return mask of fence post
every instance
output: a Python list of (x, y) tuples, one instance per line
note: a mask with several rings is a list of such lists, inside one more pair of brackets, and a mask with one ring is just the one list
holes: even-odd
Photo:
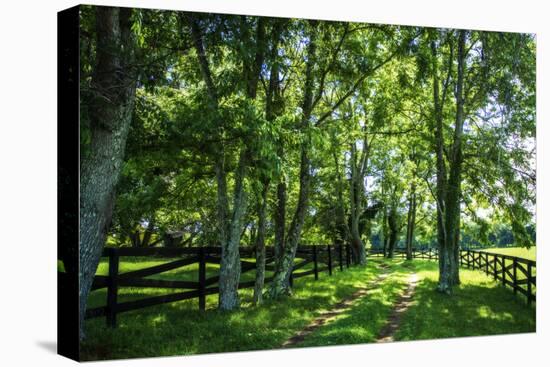
[(471, 250), (467, 250), (467, 268), (470, 269), (471, 263)]
[(497, 258), (496, 254), (492, 254), (493, 258), (493, 271), (494, 279), (496, 282), (497, 278)]
[(485, 270), (486, 274), (489, 274), (489, 268), (488, 261), (489, 263), (488, 257), (488, 253), (485, 253)]
[(338, 247), (339, 255), (339, 263), (340, 271), (343, 271), (343, 252), (342, 245), (341, 243)]
[(328, 260), (328, 268), (329, 274), (331, 277), (332, 273), (332, 259), (331, 248), (330, 243), (328, 246), (327, 244)]
[(482, 253), (480, 252), (478, 252), (478, 268), (476, 269), (481, 270), (482, 268)]
[(506, 258), (502, 257), (502, 283), (505, 287), (506, 285), (506, 281), (505, 277), (506, 277), (505, 269), (506, 261), (505, 263), (505, 259)]
[(108, 279), (107, 302), (107, 316), (106, 320), (107, 326), (116, 327), (116, 310), (118, 290), (119, 255), (117, 248), (109, 249), (109, 270)]
[(527, 266), (527, 304), (530, 305), (531, 305), (531, 300), (533, 289), (533, 285), (532, 287), (531, 280), (533, 279), (533, 275), (531, 265), (531, 263), (528, 263)]
[(517, 260), (515, 257), (513, 260), (513, 290), (514, 294), (516, 294), (518, 285), (517, 284)]
[(314, 274), (315, 280), (318, 280), (318, 268), (317, 251), (317, 246), (312, 246), (313, 255), (314, 269)]
[(199, 284), (199, 289), (198, 287), (199, 295), (199, 310), (204, 311), (206, 307), (205, 283), (206, 279), (206, 266), (204, 248), (200, 247), (198, 252), (199, 270), (198, 278)]

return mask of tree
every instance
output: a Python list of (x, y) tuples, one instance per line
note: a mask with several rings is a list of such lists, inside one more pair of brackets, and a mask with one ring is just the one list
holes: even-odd
[(129, 128), (131, 123), (136, 85), (136, 73), (130, 68), (134, 60), (135, 42), (131, 29), (132, 19), (132, 10), (127, 8), (97, 7), (95, 15), (96, 47), (95, 63), (92, 74), (89, 91), (85, 96), (89, 101), (87, 107), (90, 122), (86, 129), (90, 141), (81, 149), (80, 198), (80, 271), (79, 275), (80, 311), (80, 336), (84, 338), (84, 321), (87, 300), (103, 248), (110, 223), (115, 197), (115, 188), (121, 171)]
[[(429, 42), (431, 53), (431, 72), (433, 92), (433, 109), (434, 143), (436, 158), (437, 176), (435, 193), (438, 217), (438, 239), (440, 255), (440, 276), (438, 288), (441, 292), (451, 293), (453, 286), (459, 284), (459, 254), (461, 205), (471, 199), (464, 196), (463, 188), (466, 182), (479, 182), (479, 178), (470, 174), (468, 155), (464, 155), (465, 142), (470, 140), (478, 129), (479, 112), (488, 109), (494, 110), (496, 104), (507, 105), (511, 100), (503, 96), (503, 89), (510, 91), (510, 84), (501, 79), (502, 74), (508, 72), (508, 78), (513, 74), (518, 81), (530, 76), (509, 70), (513, 65), (504, 53), (509, 51), (507, 45), (526, 41), (521, 36), (511, 42), (497, 34), (462, 30), (458, 31), (429, 31)], [(521, 196), (521, 190), (512, 189), (515, 185), (510, 181), (503, 186), (509, 189), (508, 194), (511, 198)], [(530, 95), (529, 87), (516, 89), (520, 95)], [(527, 61), (529, 56), (525, 55), (524, 61), (531, 64), (534, 59)], [(490, 168), (495, 163), (483, 160)], [(502, 202), (497, 206), (506, 209), (507, 205)], [(520, 214), (522, 224), (527, 216)], [(464, 176), (465, 162), (468, 176)], [(454, 89), (454, 99), (449, 95)], [(505, 115), (494, 114), (493, 118)], [(498, 103), (494, 95), (500, 96)], [(504, 175), (509, 178), (515, 175)], [(447, 126), (452, 120), (452, 126)], [(422, 60), (420, 65), (426, 64)]]
[[(129, 11), (110, 8), (93, 12), (93, 7), (83, 7), (81, 41), (81, 98), (82, 204), (84, 238), (82, 305), (85, 301), (102, 246), (220, 246), (221, 252), (219, 309), (230, 310), (239, 307), (240, 245), (254, 246), (257, 266), (253, 301), (259, 305), (264, 297), (276, 298), (293, 293), (289, 283), (298, 245), (308, 243), (350, 244), (354, 261), (364, 265), (368, 246), (382, 247), (389, 258), (404, 243), (410, 260), (414, 245), (439, 246), (441, 256), (439, 289), (448, 294), (458, 282), (458, 247), (510, 241), (529, 246), (534, 242), (535, 173), (534, 168), (535, 110), (534, 35), (407, 27), (150, 10)], [(272, 246), (275, 254), (275, 279), (265, 287), (266, 249)]]

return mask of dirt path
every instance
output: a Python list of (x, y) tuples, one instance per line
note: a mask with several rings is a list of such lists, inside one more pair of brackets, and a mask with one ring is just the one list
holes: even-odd
[(394, 336), (399, 327), (402, 316), (412, 303), (415, 290), (418, 281), (418, 277), (416, 273), (410, 275), (409, 280), (409, 285), (405, 291), (396, 302), (387, 322), (378, 335), (376, 342), (379, 343), (390, 342), (394, 341)]
[(367, 283), (365, 287), (361, 288), (348, 297), (344, 299), (340, 302), (334, 305), (332, 309), (322, 313), (307, 326), (298, 332), (293, 336), (284, 342), (281, 347), (284, 348), (292, 347), (300, 343), (310, 334), (320, 327), (332, 321), (339, 315), (351, 308), (356, 301), (367, 294), (368, 291), (378, 286), (378, 284), (388, 276), (389, 265), (382, 263), (378, 266), (383, 272), (373, 280)]

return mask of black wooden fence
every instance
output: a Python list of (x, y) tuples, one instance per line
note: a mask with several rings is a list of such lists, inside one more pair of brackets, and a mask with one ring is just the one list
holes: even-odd
[(525, 296), (529, 305), (536, 300), (536, 261), (523, 258), (500, 254), (477, 250), (469, 250), (460, 251), (460, 265), (468, 268), (481, 270), (493, 277), (495, 281), (499, 281), (505, 286), (511, 287), (514, 293), (519, 293)]
[[(475, 249), (465, 249), (460, 251), (460, 257), (459, 261), (460, 265), (469, 269), (473, 269), (480, 270), (493, 277), (495, 281), (499, 281), (505, 286), (511, 287), (514, 293), (519, 293), (525, 296), (529, 305), (536, 300), (536, 261), (523, 258), (495, 253)], [(414, 259), (418, 259), (438, 260), (438, 249), (426, 248), (424, 249), (413, 249), (412, 256)], [(394, 250), (394, 258), (406, 258), (406, 249), (399, 248)], [(384, 254), (382, 249), (371, 249), (368, 256), (377, 257), (382, 257)]]
[[(107, 325), (115, 327), (117, 314), (150, 306), (190, 299), (198, 298), (199, 309), (204, 310), (206, 306), (206, 296), (219, 293), (218, 281), (219, 275), (207, 277), (206, 264), (220, 264), (221, 249), (217, 247), (175, 248), (106, 248), (103, 252), (102, 257), (108, 257), (108, 276), (97, 275), (94, 279), (91, 291), (107, 288), (106, 305), (88, 309), (86, 313), (86, 318), (106, 317)], [(349, 246), (341, 246), (328, 245), (324, 246), (300, 246), (297, 250), (295, 263), (292, 270), (290, 279), (291, 285), (294, 279), (312, 275), (316, 281), (321, 273), (327, 271), (330, 276), (337, 266), (341, 271), (350, 266), (352, 261), (351, 252)], [(120, 287), (135, 287), (169, 289), (178, 289), (183, 291), (175, 293), (122, 302), (118, 302), (118, 291)], [(137, 257), (153, 257), (172, 258), (169, 262), (138, 270), (120, 273), (119, 268), (120, 260), (122, 256)], [(197, 281), (151, 279), (146, 277), (198, 263), (197, 276)], [(254, 248), (240, 248), (241, 262), (241, 273), (245, 273), (256, 269), (256, 262), (243, 259), (254, 257)], [(272, 248), (267, 248), (265, 271), (273, 271), (275, 267)], [(239, 282), (239, 289), (254, 288), (255, 280)], [(311, 263), (313, 268), (307, 271), (302, 269)], [(273, 277), (266, 277), (265, 282), (271, 281)]]
[[(106, 305), (88, 309), (86, 313), (86, 318), (106, 317), (107, 325), (115, 327), (117, 314), (150, 306), (190, 299), (198, 298), (199, 310), (206, 309), (206, 296), (219, 293), (219, 275), (207, 277), (206, 264), (220, 264), (221, 249), (217, 247), (183, 248), (106, 248), (101, 256), (108, 257), (108, 276), (95, 276), (91, 291), (107, 288)], [(460, 265), (468, 268), (481, 270), (503, 284), (512, 288), (515, 293), (524, 294), (529, 304), (536, 300), (536, 261), (510, 256), (469, 249), (460, 251)], [(308, 276), (313, 276), (315, 280), (319, 279), (319, 274), (326, 271), (330, 276), (337, 267), (341, 271), (351, 266), (354, 260), (349, 246), (327, 245), (325, 246), (301, 246), (297, 249), (296, 260), (291, 273), (290, 282), (297, 278)], [(118, 291), (119, 287), (135, 287), (183, 290), (180, 292), (123, 302), (118, 302)], [(138, 270), (120, 273), (119, 268), (121, 256), (172, 258), (169, 262)], [(185, 267), (198, 263), (197, 281), (151, 279), (146, 277)], [(240, 248), (242, 274), (256, 269), (256, 263), (245, 259), (255, 257), (254, 248)], [(421, 248), (412, 250), (412, 258), (417, 259), (438, 260), (438, 250), (430, 248)], [(267, 248), (265, 271), (273, 271), (275, 267), (273, 248)], [(371, 249), (368, 253), (369, 257), (384, 257), (383, 249)], [(239, 289), (254, 288), (255, 280), (240, 282)], [(394, 258), (406, 258), (406, 249), (394, 249)], [(312, 264), (312, 269), (303, 270), (308, 264)], [(266, 285), (273, 277), (265, 277)]]
[[(412, 250), (412, 258), (417, 259), (438, 260), (438, 253), (437, 249), (427, 248), (416, 248)], [(368, 257), (384, 257), (384, 253), (383, 249), (375, 248), (377, 249), (370, 249), (368, 253)], [(396, 248), (393, 252), (393, 258), (406, 258), (406, 250), (401, 248)]]

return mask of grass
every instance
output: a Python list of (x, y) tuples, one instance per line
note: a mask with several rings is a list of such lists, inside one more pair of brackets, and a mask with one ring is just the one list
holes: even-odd
[[(88, 320), (86, 324), (87, 338), (81, 348), (83, 360), (88, 360), (156, 356), (181, 355), (203, 353), (267, 349), (276, 348), (297, 331), (304, 327), (321, 312), (330, 309), (333, 304), (350, 295), (357, 289), (376, 277), (377, 271), (376, 264), (373, 260), (366, 268), (351, 268), (341, 272), (336, 270), (331, 278), (327, 273), (322, 273), (318, 282), (311, 277), (296, 278), (293, 297), (277, 301), (269, 301), (259, 307), (251, 306), (252, 291), (248, 289), (240, 291), (242, 308), (234, 312), (221, 312), (215, 309), (217, 302), (217, 295), (207, 296), (207, 312), (198, 311), (198, 301), (194, 299), (127, 312), (118, 316), (118, 328), (114, 329), (106, 328), (104, 318)], [(121, 288), (120, 301), (166, 293), (168, 291), (149, 289)], [(88, 304), (95, 305), (104, 304), (105, 292), (95, 291)], [(145, 266), (135, 262), (121, 263), (121, 272)], [(195, 271), (180, 274), (179, 279), (189, 279)], [(154, 265), (159, 260), (146, 260), (146, 266)], [(100, 266), (99, 272), (103, 273), (106, 269)], [(246, 276), (253, 277), (253, 273)], [(214, 268), (208, 270), (215, 272)]]
[[(254, 306), (251, 304), (252, 290), (240, 290), (242, 309), (232, 312), (221, 312), (216, 309), (217, 295), (207, 296), (207, 312), (198, 312), (198, 300), (187, 300), (118, 314), (118, 329), (106, 328), (104, 317), (86, 321), (87, 337), (81, 348), (83, 360), (89, 360), (196, 354), (203, 353), (271, 349), (278, 348), (283, 342), (310, 323), (314, 318), (377, 277), (381, 271), (378, 265), (382, 262), (390, 264), (389, 275), (365, 296), (331, 322), (318, 329), (301, 343), (299, 347), (373, 342), (386, 320), (396, 299), (406, 286), (409, 274), (416, 271), (420, 277), (415, 302), (405, 314), (401, 328), (396, 336), (397, 340), (427, 339), (458, 336), (487, 335), (535, 331), (535, 307), (526, 307), (524, 298), (499, 285), (479, 271), (461, 269), (462, 284), (450, 298), (434, 291), (437, 280), (437, 263), (419, 260), (411, 262), (398, 259), (392, 260), (370, 259), (367, 268), (353, 267), (342, 272), (336, 270), (331, 278), (325, 271), (317, 282), (310, 276), (296, 279), (293, 297)], [(167, 293), (171, 290), (131, 288), (121, 288), (119, 298), (122, 301)], [(165, 262), (170, 259), (123, 259), (120, 266), (121, 272), (139, 269)], [(193, 279), (198, 271), (192, 266), (157, 275), (161, 279)], [(105, 301), (105, 291), (92, 292), (89, 302), (90, 306), (102, 305)], [(106, 275), (107, 266), (103, 262), (97, 271)], [(210, 275), (217, 272), (217, 266), (208, 266)], [(244, 279), (253, 279), (254, 273), (243, 273)]]
[(461, 285), (455, 289), (452, 296), (447, 296), (433, 291), (437, 284), (437, 263), (431, 262), (415, 262), (415, 268), (421, 281), (417, 286), (414, 303), (405, 314), (400, 328), (396, 336), (396, 340), (411, 340), (469, 336), (532, 332), (536, 331), (536, 317), (535, 306), (528, 307), (524, 297), (514, 295), (510, 289), (506, 289), (481, 272), (476, 270), (461, 269), (460, 275)]
[(528, 249), (524, 247), (519, 247), (497, 248), (493, 248), (483, 249), (483, 251), (519, 257), (531, 260), (536, 260), (536, 246), (533, 246)]
[(303, 347), (366, 343), (375, 341), (378, 333), (384, 325), (397, 299), (407, 286), (408, 277), (411, 272), (410, 262), (408, 265), (405, 260), (394, 260), (391, 264), (388, 277), (378, 284), (376, 288), (368, 291), (368, 296), (361, 298), (354, 304), (350, 310), (343, 313), (325, 326), (316, 330), (298, 346)]

